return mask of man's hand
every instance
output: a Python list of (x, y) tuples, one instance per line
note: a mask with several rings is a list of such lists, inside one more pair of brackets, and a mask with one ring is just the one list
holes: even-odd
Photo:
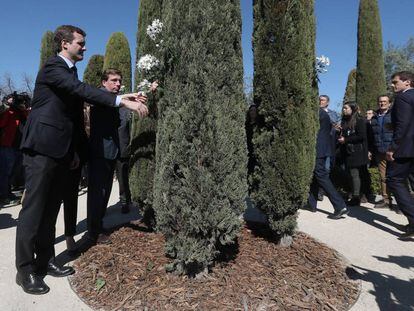
[(368, 152), (368, 158), (371, 162), (372, 158), (372, 154), (369, 150)]
[(154, 81), (154, 83), (153, 81), (150, 87), (150, 91), (152, 92), (155, 92), (157, 88), (159, 85), (158, 81)]
[(75, 151), (73, 159), (70, 164), (70, 169), (73, 170), (78, 168), (80, 164), (80, 159), (77, 153)]
[(338, 141), (340, 144), (344, 144), (345, 142), (345, 138), (342, 136), (341, 135), (338, 139)]
[(128, 109), (133, 111), (139, 115), (142, 118), (148, 115), (148, 109), (146, 105), (145, 106), (146, 100), (147, 100), (145, 96), (141, 95), (140, 94), (137, 101), (135, 101), (124, 99), (121, 100), (121, 104)]
[(395, 160), (393, 156), (394, 152), (392, 151), (387, 151), (386, 154), (386, 160), (392, 162)]
[(132, 93), (124, 94), (120, 95), (122, 99), (124, 99), (132, 101), (139, 101), (139, 99), (144, 97), (146, 102), (146, 96), (144, 95), (140, 92), (136, 93)]

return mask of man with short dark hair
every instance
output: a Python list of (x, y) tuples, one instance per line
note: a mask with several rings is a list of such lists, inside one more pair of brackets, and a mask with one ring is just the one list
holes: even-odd
[(79, 163), (78, 151), (80, 147), (79, 141), (80, 133), (80, 115), (84, 101), (99, 105), (110, 106), (124, 106), (136, 112), (142, 117), (148, 114), (145, 97), (134, 94), (119, 96), (97, 89), (78, 80), (75, 64), (83, 59), (83, 54), (85, 50), (85, 32), (76, 26), (64, 25), (56, 29), (54, 39), (58, 55), (50, 58), (40, 70), (37, 76), (32, 103), (32, 109), (27, 121), (23, 135), (21, 147), (24, 153), (24, 162), (26, 178), (26, 193), (22, 208), (20, 212), (16, 235), (16, 266), (17, 270), (16, 281), (28, 294), (46, 294), (50, 289), (43, 280), (43, 276), (47, 274), (57, 277), (63, 277), (74, 273), (73, 267), (60, 267), (54, 260), (55, 226), (60, 205), (62, 201), (64, 188), (69, 170), (77, 167)]
[(380, 179), (381, 187), (381, 194), (383, 198), (383, 201), (376, 204), (374, 208), (385, 208), (387, 207), (392, 208), (391, 196), (386, 186), (386, 169), (387, 165), (386, 156), (386, 152), (391, 144), (393, 135), (391, 115), (391, 105), (389, 95), (381, 95), (377, 97), (378, 106), (378, 110), (372, 117), (369, 129), (370, 138), (368, 139), (369, 143), (369, 149), (370, 153), (373, 157), (378, 165), (378, 168), (381, 180)]
[(403, 70), (392, 75), (391, 80), (393, 89), (396, 95), (391, 115), (392, 119), (393, 133), (392, 141), (386, 153), (386, 158), (388, 162), (386, 174), (387, 184), (390, 190), (395, 196), (399, 208), (407, 218), (409, 223), (405, 228), (402, 238), (409, 238), (414, 237), (414, 199), (410, 194), (406, 182), (409, 174), (414, 172), (414, 78), (414, 74)]

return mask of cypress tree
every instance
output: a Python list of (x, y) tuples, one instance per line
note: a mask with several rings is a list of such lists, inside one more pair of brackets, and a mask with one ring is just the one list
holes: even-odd
[(306, 202), (315, 159), (315, 140), (317, 125), (317, 85), (315, 67), (315, 33), (314, 0), (254, 0), (254, 6), (254, 101), (258, 107), (259, 121), (254, 133), (253, 142), (254, 154), (257, 164), (249, 178), (251, 196), (257, 205), (267, 216), (270, 228), (277, 237), (282, 237), (282, 244), (289, 244), (296, 225), (297, 211)]
[[(155, 226), (155, 218), (152, 206), (153, 198), (153, 183), (155, 167), (155, 151), (157, 122), (156, 103), (157, 99), (150, 96), (148, 103), (148, 107), (150, 112), (149, 116), (141, 119), (134, 115), (132, 120), (130, 176), (130, 188), (133, 201), (137, 202), (142, 213), (144, 222), (151, 228)], [(154, 19), (161, 19), (162, 15), (162, 0), (140, 0), (137, 36), (136, 63), (143, 55), (147, 54), (156, 55), (157, 51), (155, 44), (146, 33), (147, 26), (151, 24)], [(135, 72), (135, 87), (144, 79), (147, 78), (144, 73), (137, 70)], [(162, 76), (158, 78), (162, 81)]]
[(55, 46), (54, 41), (54, 33), (51, 31), (46, 31), (43, 36), (41, 40), (40, 61), (40, 68), (43, 66), (48, 58), (56, 54)]
[(377, 95), (386, 93), (386, 87), (384, 63), (381, 24), (377, 0), (360, 0), (358, 24), (358, 41), (357, 64), (356, 89), (356, 101), (363, 112), (376, 104)]
[(156, 174), (154, 182), (154, 208), (156, 212), (157, 227), (166, 237), (166, 253), (175, 260), (167, 269), (191, 275), (207, 271), (224, 246), (233, 244), (241, 227), (240, 217), (244, 210), (247, 189), (246, 176), (246, 138), (244, 130), (244, 114), (246, 105), (243, 93), (243, 72), (241, 48), (241, 21), (239, 1), (230, 1), (208, 0), (198, 1), (184, 0), (180, 1), (164, 0), (163, 18), (165, 22), (166, 32), (165, 40), (167, 55), (164, 95), (159, 104), (159, 119), (157, 137), (156, 162)]
[(344, 103), (348, 101), (355, 101), (356, 99), (356, 79), (357, 71), (356, 69), (352, 69), (349, 74), (344, 97), (343, 101)]
[(125, 87), (125, 90), (127, 93), (131, 91), (131, 77), (132, 73), (131, 68), (131, 54), (129, 44), (127, 39), (122, 32), (117, 32), (112, 34), (107, 43), (105, 53), (103, 69), (113, 68), (117, 69), (121, 71), (123, 76), (122, 83)]
[(83, 79), (83, 81), (89, 84), (98, 87), (102, 86), (101, 85), (101, 79), (103, 68), (104, 60), (104, 56), (102, 55), (92, 55), (88, 62), (87, 66), (84, 72)]

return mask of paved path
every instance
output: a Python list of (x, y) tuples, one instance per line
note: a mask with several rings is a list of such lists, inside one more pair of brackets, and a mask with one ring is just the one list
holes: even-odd
[[(325, 200), (317, 206), (321, 209), (316, 213), (305, 211), (300, 211), (299, 220), (299, 229), (311, 235), (342, 253), (351, 263), (357, 272), (352, 275), (362, 280), (362, 295), (352, 311), (388, 310), (392, 311), (407, 310), (414, 310), (414, 241), (405, 242), (398, 240), (399, 231), (395, 229), (394, 225), (407, 223), (404, 217), (387, 210), (374, 210), (370, 204), (357, 208), (352, 209), (349, 217), (336, 221), (326, 218), (332, 210), (329, 201)], [(55, 311), (90, 310), (72, 291), (66, 278), (58, 279), (47, 276), (45, 280), (51, 288), (49, 294), (41, 296), (26, 295), (15, 283), (14, 246), (16, 220), (21, 206), (0, 209), (0, 239), (1, 243), (0, 258), (0, 311), (7, 311), (12, 310)], [(114, 205), (117, 201), (117, 185), (114, 183), (114, 189), (110, 202), (111, 207), (108, 211), (106, 221), (107, 226), (124, 223), (138, 217), (135, 209), (129, 215), (121, 215), (119, 206)], [(79, 202), (78, 220), (82, 220), (78, 227), (78, 240), (85, 232), (86, 195), (81, 195)], [(56, 254), (61, 253), (65, 248), (63, 237), (63, 216), (60, 212), (57, 228), (57, 235)]]

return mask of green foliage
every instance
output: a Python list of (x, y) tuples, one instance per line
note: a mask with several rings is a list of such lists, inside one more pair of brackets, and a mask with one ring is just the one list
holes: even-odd
[(47, 59), (56, 54), (55, 51), (54, 37), (54, 33), (51, 31), (46, 31), (43, 36), (41, 41), (40, 60), (40, 69), (44, 65)]
[(374, 194), (381, 194), (381, 177), (379, 172), (378, 167), (372, 167), (368, 169), (369, 171), (370, 176), (371, 180), (371, 192)]
[(315, 160), (315, 141), (317, 126), (317, 85), (315, 67), (315, 33), (314, 0), (256, 0), (254, 4), (254, 53), (255, 57), (254, 92), (254, 101), (258, 105), (259, 123), (255, 131), (253, 139), (254, 155), (258, 163), (249, 178), (251, 195), (258, 207), (267, 215), (271, 229), (280, 236), (293, 234), (296, 224), (296, 211), (304, 204), (307, 197)]
[(92, 55), (88, 62), (87, 66), (84, 72), (83, 79), (84, 82), (94, 86), (96, 87), (100, 87), (102, 82), (101, 79), (103, 68), (104, 60), (104, 56), (102, 55)]
[(130, 92), (132, 88), (131, 81), (131, 77), (132, 73), (131, 68), (131, 54), (129, 44), (127, 39), (122, 32), (117, 32), (112, 34), (106, 46), (103, 69), (113, 68), (117, 69), (121, 71), (123, 76), (122, 83), (125, 87), (126, 93)]
[(159, 119), (157, 137), (156, 162), (156, 174), (154, 182), (154, 208), (156, 212), (157, 227), (166, 237), (166, 253), (175, 260), (167, 269), (191, 275), (204, 271), (213, 264), (216, 257), (225, 245), (233, 244), (241, 227), (240, 217), (245, 209), (244, 201), (247, 193), (246, 174), (246, 138), (244, 128), (244, 116), (246, 105), (243, 92), (243, 71), (241, 47), (241, 21), (239, 1), (204, 0), (200, 1), (184, 0), (180, 1), (164, 0), (163, 18), (165, 26), (166, 69), (164, 95), (159, 104)]
[(385, 64), (385, 70), (387, 81), (389, 81), (393, 73), (400, 71), (409, 71), (414, 72), (414, 37), (411, 37), (405, 45), (400, 47), (392, 45), (393, 44), (388, 43), (387, 47), (384, 54)]
[[(140, 119), (135, 115), (132, 121), (132, 131), (130, 173), (130, 184), (132, 199), (137, 202), (140, 209), (143, 214), (144, 222), (152, 228), (155, 224), (154, 212), (152, 207), (153, 197), (153, 183), (155, 168), (155, 153), (157, 122), (157, 118), (156, 103), (158, 99), (150, 96), (148, 106), (150, 113), (147, 118)], [(154, 43), (146, 34), (147, 26), (151, 24), (154, 19), (158, 19), (162, 20), (162, 0), (141, 0), (140, 3), (138, 25), (137, 37), (136, 64), (140, 57), (146, 54), (156, 55), (157, 51)], [(148, 78), (136, 69), (135, 74), (135, 86), (139, 84), (143, 79)]]
[(344, 97), (343, 101), (344, 103), (348, 101), (355, 101), (356, 99), (356, 71), (357, 73), (356, 69), (352, 69), (349, 74)]
[(386, 86), (384, 66), (382, 38), (381, 23), (377, 0), (360, 0), (358, 24), (358, 41), (357, 64), (356, 91), (356, 100), (362, 112), (376, 105), (378, 95), (386, 93)]

